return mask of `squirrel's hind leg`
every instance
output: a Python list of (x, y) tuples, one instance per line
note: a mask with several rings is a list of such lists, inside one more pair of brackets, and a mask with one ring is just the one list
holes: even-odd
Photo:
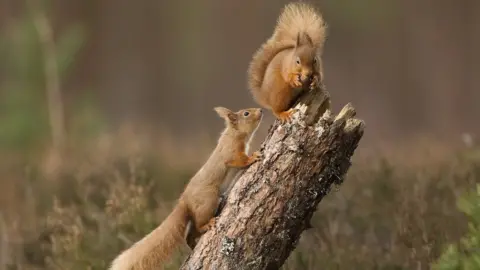
[(218, 193), (212, 190), (211, 192), (207, 192), (203, 194), (204, 198), (195, 205), (193, 213), (193, 221), (195, 229), (201, 234), (202, 234), (212, 227), (214, 225), (214, 221), (211, 220), (214, 216), (216, 210), (218, 206), (218, 200), (219, 196)]

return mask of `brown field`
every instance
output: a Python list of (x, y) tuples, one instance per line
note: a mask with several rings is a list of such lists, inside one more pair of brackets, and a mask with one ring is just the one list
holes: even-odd
[[(164, 161), (166, 156), (181, 161), (180, 153), (175, 157), (159, 144), (139, 139), (128, 133), (89, 141), (80, 147), (71, 147), (64, 159), (56, 159), (46, 152), (28, 157), (3, 158), (0, 187), (1, 197), (1, 261), (5, 269), (105, 269), (110, 261), (123, 249), (142, 237), (161, 222), (168, 213), (182, 188), (209, 150), (204, 144), (198, 161), (173, 164)], [(430, 263), (438, 258), (445, 244), (458, 240), (466, 231), (466, 219), (456, 208), (456, 198), (480, 180), (480, 156), (478, 150), (441, 147), (441, 144), (427, 144), (417, 141), (403, 147), (367, 151), (359, 147), (346, 180), (338, 191), (333, 191), (321, 202), (312, 222), (314, 228), (303, 234), (299, 245), (285, 264), (284, 269), (318, 269), (321, 264), (327, 269), (428, 269)], [(175, 257), (171, 270), (181, 262), (185, 255), (185, 249)]]

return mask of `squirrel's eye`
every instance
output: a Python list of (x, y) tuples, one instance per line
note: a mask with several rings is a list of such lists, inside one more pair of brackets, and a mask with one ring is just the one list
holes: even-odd
[(250, 114), (248, 113), (250, 112), (246, 111), (242, 114), (246, 117)]
[(298, 66), (300, 64), (300, 60), (297, 56), (296, 63)]
[(315, 57), (313, 60), (314, 65), (315, 63), (316, 65), (317, 60)]

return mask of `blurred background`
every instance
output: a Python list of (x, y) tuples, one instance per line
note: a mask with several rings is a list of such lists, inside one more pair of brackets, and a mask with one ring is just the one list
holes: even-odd
[[(157, 226), (168, 213), (181, 189), (209, 154), (224, 124), (211, 109), (218, 104), (235, 110), (255, 106), (246, 85), (246, 70), (253, 54), (271, 34), (281, 8), (290, 1), (213, 1), (161, 1), (27, 0), (0, 0), (0, 269), (105, 269), (114, 256)], [(320, 262), (330, 269), (427, 269), (438, 262), (443, 267), (459, 267), (478, 258), (478, 252), (465, 252), (466, 247), (456, 244), (462, 236), (469, 240), (468, 222), (477, 227), (479, 218), (478, 198), (471, 194), (480, 178), (480, 155), (477, 144), (479, 131), (480, 98), (480, 2), (476, 0), (318, 0), (312, 1), (321, 11), (329, 27), (324, 54), (325, 84), (331, 95), (334, 113), (350, 101), (368, 127), (355, 155), (353, 165), (344, 185), (322, 202), (314, 219), (314, 226), (285, 265), (284, 269), (318, 269)], [(259, 146), (274, 119), (269, 112), (257, 134), (254, 147)], [(183, 258), (180, 254), (172, 266), (173, 270)]]

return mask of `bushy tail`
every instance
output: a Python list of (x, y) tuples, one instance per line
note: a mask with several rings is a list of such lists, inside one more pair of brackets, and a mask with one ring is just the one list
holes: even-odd
[(311, 39), (313, 44), (318, 50), (322, 50), (325, 42), (326, 34), (326, 25), (319, 11), (311, 5), (304, 2), (294, 2), (285, 6), (277, 22), (272, 39), (277, 42), (287, 42), (295, 44), (298, 34), (307, 34)]
[(259, 100), (261, 88), (268, 65), (278, 53), (284, 50), (294, 48), (299, 34), (307, 34), (320, 52), (323, 48), (326, 35), (326, 26), (320, 13), (312, 6), (303, 2), (293, 2), (285, 6), (277, 21), (277, 24), (272, 35), (254, 54), (247, 71), (248, 77), (248, 85), (256, 101), (262, 105), (262, 100)]
[(110, 270), (154, 269), (161, 269), (164, 262), (173, 252), (178, 244), (183, 241), (183, 237), (188, 220), (188, 210), (186, 205), (180, 201), (169, 216), (165, 219), (163, 223), (142, 239), (116, 257), (112, 263)]

